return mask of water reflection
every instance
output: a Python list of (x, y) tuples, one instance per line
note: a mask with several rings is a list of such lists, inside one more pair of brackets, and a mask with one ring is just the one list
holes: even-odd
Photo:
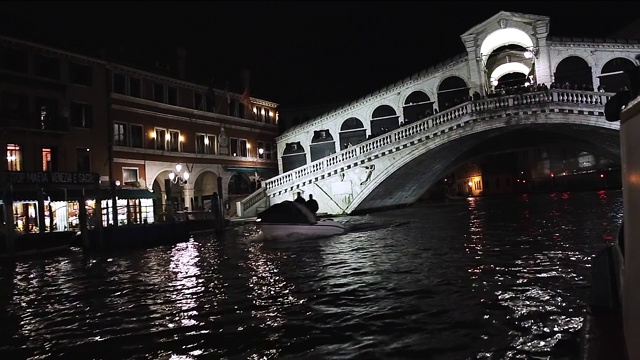
[(461, 359), (571, 358), (576, 353), (564, 344), (578, 333), (588, 292), (590, 258), (617, 229), (622, 213), (621, 193), (589, 193), (539, 194), (499, 199), (483, 198), (439, 204), (423, 204), (353, 219), (389, 223), (414, 219), (409, 225), (278, 246), (245, 241), (249, 233), (231, 231), (220, 238), (203, 236), (182, 244), (117, 254), (89, 256), (76, 253), (61, 257), (17, 262), (0, 268), (0, 353), (1, 359), (78, 358), (146, 359), (273, 358), (412, 358)]
[(172, 298), (179, 310), (175, 316), (176, 323), (168, 325), (171, 327), (176, 326), (191, 326), (200, 324), (194, 319), (198, 314), (196, 309), (198, 298), (201, 294), (204, 288), (202, 284), (203, 280), (199, 278), (200, 271), (196, 265), (199, 259), (198, 244), (194, 241), (190, 241), (176, 245), (172, 251), (170, 270), (174, 272), (175, 276), (175, 280), (170, 284), (173, 289), (170, 293)]

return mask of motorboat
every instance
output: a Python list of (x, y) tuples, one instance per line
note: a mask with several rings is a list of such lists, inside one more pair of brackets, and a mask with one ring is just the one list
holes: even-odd
[(262, 212), (258, 214), (256, 221), (257, 226), (267, 240), (285, 240), (292, 241), (326, 237), (343, 234), (347, 232), (347, 227), (343, 224), (332, 219), (318, 219), (302, 204), (292, 201), (285, 201), (274, 205)]
[(266, 238), (271, 239), (296, 240), (318, 238), (344, 234), (346, 231), (346, 227), (339, 222), (329, 219), (321, 219), (312, 224), (286, 223), (266, 223), (258, 221), (258, 226)]

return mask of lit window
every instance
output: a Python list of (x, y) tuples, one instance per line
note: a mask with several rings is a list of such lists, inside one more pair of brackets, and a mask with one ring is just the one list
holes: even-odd
[(138, 181), (138, 168), (124, 168), (123, 171), (123, 182), (126, 184), (134, 183)]
[(42, 170), (45, 171), (51, 171), (51, 156), (52, 150), (49, 148), (43, 148), (42, 151)]
[(21, 149), (19, 145), (13, 144), (7, 144), (7, 155), (8, 171), (22, 171), (22, 162)]

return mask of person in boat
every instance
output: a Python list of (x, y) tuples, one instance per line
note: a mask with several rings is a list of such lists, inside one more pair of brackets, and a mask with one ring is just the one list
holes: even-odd
[(306, 202), (305, 204), (306, 206), (313, 215), (316, 216), (316, 214), (319, 208), (318, 202), (314, 199), (312, 194), (309, 194), (309, 198)]
[(295, 202), (299, 203), (303, 205), (306, 205), (306, 202), (304, 198), (302, 197), (300, 191), (299, 193), (298, 191), (297, 196), (294, 201)]

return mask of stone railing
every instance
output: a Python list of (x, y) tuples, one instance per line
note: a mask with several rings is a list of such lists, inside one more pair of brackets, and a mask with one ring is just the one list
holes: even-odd
[(332, 171), (340, 167), (343, 162), (350, 160), (354, 160), (373, 155), (380, 151), (386, 151), (389, 144), (400, 145), (404, 139), (412, 139), (415, 135), (422, 134), (429, 130), (437, 127), (454, 125), (461, 121), (469, 120), (469, 117), (476, 118), (485, 113), (500, 109), (525, 107), (536, 104), (566, 104), (572, 109), (603, 112), (605, 103), (615, 94), (609, 93), (572, 90), (555, 89), (549, 90), (483, 99), (468, 102), (381, 135), (308, 164), (267, 180), (263, 184), (268, 192), (284, 186), (291, 186), (300, 181)]
[(266, 197), (265, 187), (261, 187), (245, 198), (239, 202), (240, 206), (238, 213), (242, 217), (246, 212), (249, 209), (253, 206), (258, 203)]

